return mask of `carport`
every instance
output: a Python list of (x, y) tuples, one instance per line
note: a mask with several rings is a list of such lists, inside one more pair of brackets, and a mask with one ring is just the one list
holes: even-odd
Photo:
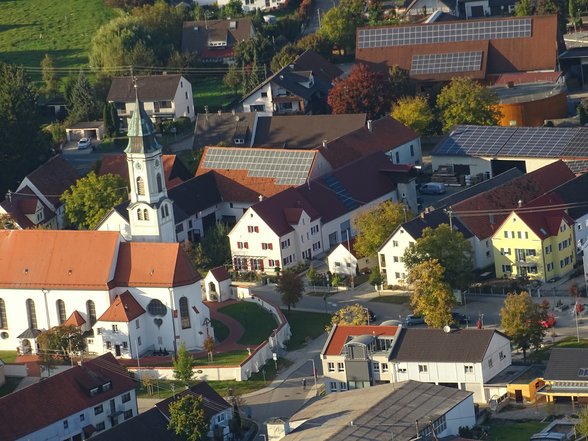
[(98, 140), (98, 141), (102, 139), (104, 132), (104, 126), (102, 121), (92, 121), (90, 122), (80, 122), (72, 125), (66, 128), (66, 137), (68, 142), (77, 141), (83, 138), (88, 138)]

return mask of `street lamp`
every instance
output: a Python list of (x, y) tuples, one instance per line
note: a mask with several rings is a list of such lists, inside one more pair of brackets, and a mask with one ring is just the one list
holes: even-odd
[(306, 361), (310, 361), (311, 362), (313, 367), (313, 371), (314, 385), (316, 393), (318, 394), (317, 385), (317, 373), (314, 359), (309, 359)]

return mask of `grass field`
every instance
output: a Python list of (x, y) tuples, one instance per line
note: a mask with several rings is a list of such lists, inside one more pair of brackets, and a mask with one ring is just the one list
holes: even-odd
[(218, 320), (214, 319), (212, 319), (212, 326), (214, 330), (214, 335), (217, 341), (220, 342), (224, 341), (228, 336), (230, 332), (228, 327), (222, 322)]
[(490, 425), (490, 429), (488, 434), (487, 441), (527, 441), (534, 434), (542, 430), (548, 424), (534, 421), (520, 422), (514, 422), (502, 420), (493, 420)]
[(259, 305), (248, 302), (242, 301), (219, 309), (219, 312), (228, 315), (241, 323), (245, 330), (244, 334), (238, 342), (239, 344), (248, 345), (256, 345), (261, 343), (269, 337), (277, 325), (273, 315), (268, 312)]
[(383, 296), (376, 297), (370, 300), (370, 302), (382, 303), (399, 304), (408, 304), (410, 300), (410, 296), (400, 295), (381, 295)]
[(563, 348), (584, 348), (588, 347), (588, 339), (582, 339), (578, 342), (576, 337), (570, 336), (564, 338), (556, 343), (547, 345), (541, 349), (537, 351), (531, 351), (527, 353), (527, 359), (532, 362), (536, 362), (547, 361), (549, 358), (551, 349), (554, 347)]
[(193, 89), (194, 104), (196, 112), (204, 113), (204, 106), (208, 106), (208, 112), (213, 113), (222, 110), (238, 97), (229, 89), (224, 85), (222, 76), (216, 77), (198, 78), (192, 81)]
[(323, 313), (316, 313), (297, 311), (293, 310), (288, 313), (284, 308), (283, 312), (290, 325), (292, 334), (291, 338), (287, 345), (289, 351), (296, 350), (304, 346), (309, 339), (313, 339), (319, 336), (325, 332), (325, 327), (330, 321), (331, 315)]
[(4, 361), (6, 363), (14, 363), (16, 359), (17, 355), (17, 351), (0, 351), (0, 360)]
[(115, 11), (105, 6), (102, 0), (1, 0), (0, 5), (0, 60), (29, 67), (38, 67), (45, 54), (49, 53), (53, 58), (55, 67), (75, 67), (87, 64), (90, 41), (98, 28), (105, 22), (116, 15)]

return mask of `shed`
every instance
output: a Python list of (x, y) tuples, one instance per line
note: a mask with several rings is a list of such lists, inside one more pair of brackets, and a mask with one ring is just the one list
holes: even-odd
[(355, 249), (355, 238), (352, 238), (348, 241), (344, 241), (334, 248), (327, 257), (327, 263), (330, 272), (334, 274), (342, 274), (348, 276), (354, 276), (362, 272), (366, 272), (372, 267), (378, 266), (375, 256), (358, 258)]
[(92, 139), (101, 140), (104, 135), (104, 125), (102, 121), (90, 121), (88, 122), (80, 122), (72, 125), (66, 128), (66, 137), (68, 142), (77, 141), (84, 137)]
[(231, 283), (230, 274), (224, 266), (220, 266), (210, 270), (204, 279), (204, 290), (208, 301), (216, 301), (221, 302), (233, 298), (232, 292), (230, 287)]

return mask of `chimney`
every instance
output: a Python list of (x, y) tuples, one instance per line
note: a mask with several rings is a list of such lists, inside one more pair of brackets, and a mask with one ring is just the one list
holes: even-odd
[(220, 117), (222, 115), (222, 111), (220, 108), (217, 112), (218, 116)]
[(518, 200), (518, 208), (522, 208), (523, 206), (523, 202), (522, 200)]
[(258, 198), (259, 202), (263, 201), (263, 195), (259, 194), (261, 195), (258, 195)]
[(288, 418), (272, 418), (266, 421), (266, 425), (268, 436), (267, 441), (279, 441), (291, 432), (290, 424)]
[(367, 128), (369, 132), (372, 132), (372, 120), (367, 120)]
[(234, 110), (233, 108), (231, 112), (234, 117), (236, 114), (235, 108)]
[(324, 148), (328, 148), (328, 145), (327, 140), (323, 140), (322, 143), (322, 147)]

